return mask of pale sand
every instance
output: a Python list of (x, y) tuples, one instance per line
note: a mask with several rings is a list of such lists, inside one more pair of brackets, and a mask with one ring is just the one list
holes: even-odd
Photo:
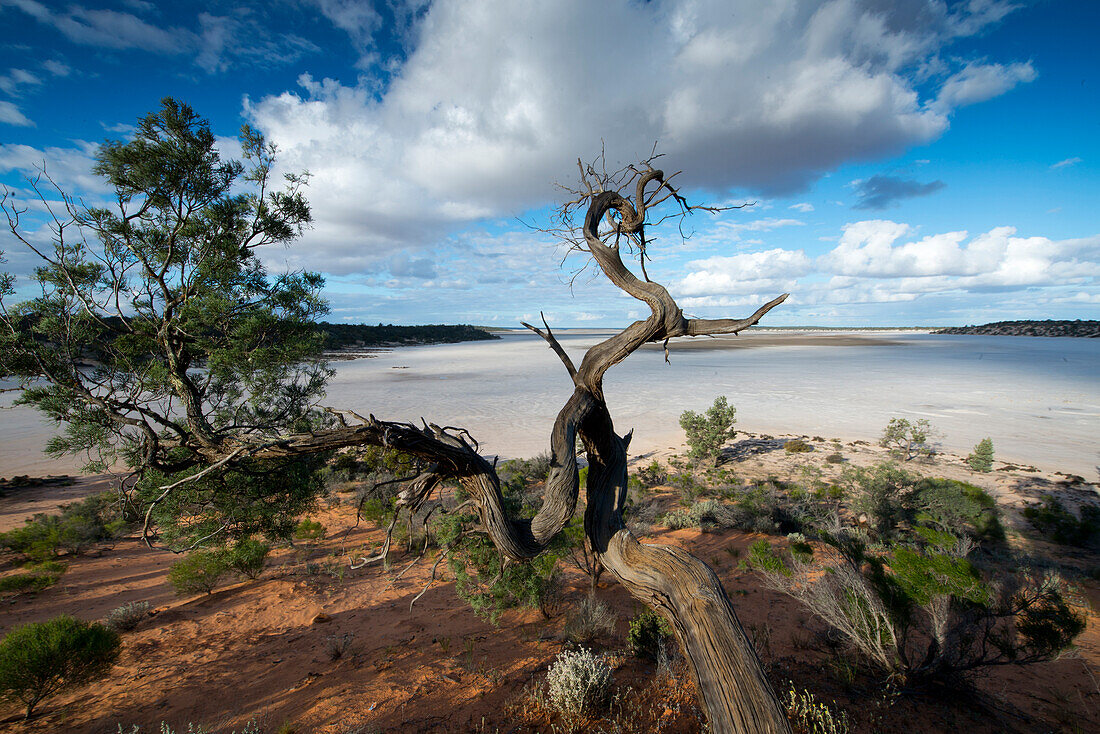
[[(797, 333), (771, 332), (673, 342), (669, 365), (659, 344), (647, 347), (607, 373), (605, 393), (619, 432), (634, 429), (632, 454), (679, 446), (684, 438), (677, 421), (683, 409), (704, 410), (717, 395), (726, 395), (737, 408), (739, 425), (749, 431), (816, 435), (828, 438), (875, 440), (891, 417), (926, 418), (938, 429), (941, 449), (964, 456), (982, 437), (992, 437), (998, 457), (1050, 470), (1072, 472), (1095, 481), (1100, 460), (1096, 438), (1100, 422), (1100, 378), (1095, 369), (1099, 346), (1094, 340), (993, 337), (927, 337), (908, 332)], [(371, 359), (338, 363), (324, 404), (392, 420), (429, 421), (468, 428), (486, 453), (514, 457), (547, 451), (553, 419), (571, 392), (570, 380), (556, 357), (537, 336), (511, 334), (498, 341), (394, 349)], [(51, 460), (39, 453), (52, 428), (22, 407), (0, 413), (0, 476), (74, 472), (80, 459)], [(587, 330), (581, 333), (565, 332), (558, 336), (574, 360), (609, 331)]]

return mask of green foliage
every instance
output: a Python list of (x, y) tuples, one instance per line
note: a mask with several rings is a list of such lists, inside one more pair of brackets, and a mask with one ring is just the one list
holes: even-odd
[(691, 411), (684, 411), (680, 417), (680, 425), (685, 431), (690, 456), (697, 459), (706, 459), (713, 465), (717, 464), (723, 445), (735, 436), (736, 411), (734, 407), (729, 405), (725, 396), (718, 396), (712, 406), (702, 414)]
[(320, 322), (318, 324), (325, 337), (324, 346), (326, 350), (380, 346), (452, 343), (481, 340), (493, 340), (501, 338), (483, 329), (468, 325), (422, 325), (408, 326), (352, 324)]
[(671, 627), (664, 617), (651, 610), (646, 609), (630, 620), (627, 642), (628, 648), (634, 656), (653, 662), (657, 661), (661, 648), (673, 634)]
[[(88, 469), (99, 470), (117, 461), (139, 471), (143, 479), (132, 495), (138, 514), (153, 504), (165, 486), (195, 474), (219, 456), (208, 448), (233, 447), (238, 436), (258, 440), (321, 426), (327, 418), (314, 407), (331, 372), (319, 358), (323, 341), (314, 319), (328, 310), (319, 293), (324, 281), (314, 273), (290, 273), (268, 277), (256, 249), (291, 242), (310, 222), (310, 210), (301, 192), (308, 175), (287, 174), (282, 189), (272, 179), (276, 149), (252, 128), (241, 129), (242, 161), (223, 161), (208, 123), (187, 106), (168, 97), (158, 110), (140, 119), (130, 140), (105, 142), (97, 152), (94, 170), (113, 192), (109, 207), (84, 207), (60, 192), (40, 192), (43, 197), (65, 202), (47, 215), (29, 214), (10, 197), (0, 203), (12, 224), (13, 237), (41, 257), (33, 278), (40, 295), (22, 304), (0, 303), (0, 375), (18, 380), (23, 391), (17, 402), (34, 407), (63, 428), (48, 444), (47, 453), (90, 456)], [(156, 506), (151, 519), (169, 544), (184, 546), (224, 527), (226, 537), (243, 537), (261, 532), (277, 537), (289, 534), (288, 519), (307, 510), (324, 485), (313, 477), (321, 462), (239, 461), (225, 479), (213, 475), (178, 487)], [(53, 245), (34, 244), (33, 230), (53, 233)], [(14, 293), (11, 277), (4, 276), (0, 300)]]
[(477, 615), (497, 624), (502, 613), (509, 608), (520, 607), (542, 609), (546, 597), (558, 582), (556, 566), (565, 549), (563, 540), (555, 541), (553, 547), (535, 558), (528, 561), (505, 563), (497, 549), (486, 536), (479, 534), (463, 538), (458, 546), (450, 551), (448, 561), (455, 578), (456, 593), (467, 602)]
[(982, 488), (967, 483), (946, 479), (926, 478), (917, 482), (915, 504), (916, 509), (915, 520), (924, 525), (940, 529), (958, 536), (969, 535), (979, 540), (992, 541), (1004, 541), (1005, 534), (995, 499)]
[(913, 499), (919, 477), (907, 472), (891, 461), (868, 468), (851, 468), (845, 471), (841, 478), (841, 482), (853, 497), (851, 509), (868, 515), (873, 529), (878, 536), (887, 537), (892, 534), (899, 523), (909, 519), (913, 509)]
[(1085, 547), (1096, 544), (1100, 539), (1100, 507), (1084, 503), (1080, 508), (1080, 517), (1076, 516), (1069, 510), (1053, 495), (1045, 495), (1042, 504), (1024, 509), (1022, 514), (1042, 533), (1056, 543), (1080, 547)]
[(293, 534), (295, 539), (302, 540), (311, 540), (316, 541), (324, 539), (326, 531), (325, 527), (321, 522), (306, 518), (299, 522), (295, 528)]
[(224, 550), (194, 550), (184, 558), (171, 565), (167, 578), (179, 596), (184, 596), (202, 593), (210, 594), (228, 570)]
[(773, 574), (780, 574), (786, 576), (790, 576), (792, 572), (784, 562), (782, 557), (775, 553), (770, 543), (764, 538), (750, 544), (747, 562), (750, 567), (756, 570)]
[(830, 454), (825, 457), (825, 461), (830, 464), (837, 464), (842, 463), (844, 459), (842, 454), (838, 452), (833, 452), (835, 453)]
[(24, 526), (0, 535), (0, 544), (32, 560), (45, 561), (54, 557), (62, 550), (71, 553), (80, 553), (94, 543), (113, 537), (115, 530), (119, 527), (112, 502), (114, 498), (112, 493), (108, 492), (86, 498), (79, 502), (64, 505), (59, 515), (36, 514), (25, 522)]
[(803, 453), (813, 451), (813, 446), (802, 439), (792, 439), (785, 442), (784, 447), (785, 452), (789, 454), (794, 453)]
[(252, 538), (241, 538), (233, 546), (224, 551), (224, 561), (227, 567), (250, 579), (257, 579), (263, 570), (266, 558), (272, 547), (268, 544)]
[(879, 445), (889, 449), (894, 456), (904, 461), (908, 461), (918, 456), (926, 456), (932, 454), (932, 449), (928, 442), (934, 431), (927, 419), (919, 419), (912, 422), (902, 418), (892, 418), (888, 423), (880, 440)]
[(729, 506), (712, 499), (708, 499), (693, 504), (690, 509), (677, 511), (666, 514), (659, 521), (671, 529), (694, 527), (707, 531), (738, 526), (738, 517), (733, 508)]
[(991, 438), (988, 437), (981, 440), (967, 457), (966, 462), (974, 471), (983, 472), (988, 472), (992, 470), (994, 455), (994, 450)]
[(819, 702), (810, 691), (804, 690), (800, 693), (792, 685), (784, 702), (787, 715), (795, 734), (848, 734), (849, 726), (846, 714), (841, 711), (835, 711), (823, 702)]
[(23, 593), (40, 591), (56, 583), (60, 578), (61, 573), (39, 570), (34, 570), (26, 573), (19, 573), (0, 577), (0, 593), (9, 592)]
[(103, 621), (103, 625), (116, 632), (123, 632), (133, 630), (140, 622), (148, 617), (150, 605), (147, 601), (139, 601), (122, 605), (111, 610)]
[(116, 633), (99, 624), (85, 622), (63, 615), (45, 622), (28, 624), (15, 628), (0, 641), (0, 695), (22, 702), (26, 707), (26, 717), (30, 718), (35, 707), (47, 697), (66, 689), (75, 688), (102, 677), (109, 671), (119, 655), (120, 639)]

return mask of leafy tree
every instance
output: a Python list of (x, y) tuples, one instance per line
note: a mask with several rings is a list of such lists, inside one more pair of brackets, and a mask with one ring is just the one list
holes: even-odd
[(28, 624), (15, 628), (0, 641), (0, 695), (20, 701), (26, 706), (25, 714), (28, 719), (33, 715), (34, 708), (45, 698), (66, 689), (78, 687), (104, 676), (118, 659), (120, 644), (119, 634), (97, 623), (88, 623), (63, 614), (46, 622)]
[(982, 439), (968, 456), (966, 460), (971, 469), (980, 472), (987, 472), (991, 471), (994, 457), (994, 450), (991, 438), (986, 437)]
[(934, 432), (927, 419), (919, 419), (912, 422), (902, 418), (893, 418), (888, 422), (878, 445), (889, 449), (894, 456), (904, 461), (908, 461), (919, 456), (929, 456), (932, 452), (932, 447), (927, 443)]
[(680, 425), (685, 431), (690, 457), (709, 460), (712, 465), (717, 465), (724, 444), (735, 436), (736, 409), (729, 405), (725, 396), (718, 396), (710, 408), (701, 414), (685, 410), (680, 417)]
[[(187, 106), (167, 97), (159, 110), (140, 119), (132, 141), (107, 141), (97, 151), (94, 169), (114, 190), (109, 206), (86, 206), (60, 190), (44, 172), (29, 185), (52, 216), (42, 229), (53, 235), (50, 248), (28, 233), (27, 205), (6, 190), (0, 203), (13, 236), (41, 259), (32, 277), (39, 295), (13, 306), (7, 302), (15, 292), (15, 279), (6, 275), (0, 285), (0, 375), (20, 379), (23, 389), (18, 402), (35, 407), (64, 427), (46, 447), (50, 455), (84, 454), (90, 471), (121, 461), (139, 475), (132, 499), (148, 512), (146, 524), (166, 528), (166, 540), (183, 547), (233, 535), (285, 535), (291, 528), (286, 518), (310, 508), (322, 486), (312, 478), (319, 463), (288, 462), (277, 458), (235, 462), (222, 473), (206, 471), (248, 442), (260, 442), (321, 423), (314, 405), (330, 372), (318, 358), (323, 340), (312, 320), (326, 310), (318, 274), (292, 273), (269, 277), (255, 253), (261, 247), (292, 242), (310, 222), (310, 210), (301, 192), (308, 174), (286, 174), (285, 188), (274, 188), (275, 147), (246, 125), (239, 136), (244, 161), (223, 161), (208, 123)], [(167, 492), (174, 484), (186, 485), (186, 491)]]

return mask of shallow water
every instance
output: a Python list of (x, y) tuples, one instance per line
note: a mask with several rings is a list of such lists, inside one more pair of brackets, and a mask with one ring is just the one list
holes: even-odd
[[(737, 408), (739, 425), (749, 431), (874, 440), (891, 417), (927, 418), (939, 432), (942, 449), (965, 455), (982, 437), (992, 437), (998, 458), (1074, 473), (1096, 481), (1100, 464), (1100, 339), (997, 337), (861, 332), (859, 342), (783, 344), (774, 334), (738, 336), (739, 344), (750, 345), (758, 339), (761, 346), (741, 349), (713, 348), (672, 349), (668, 365), (660, 348), (642, 350), (608, 372), (605, 382), (607, 400), (620, 433), (635, 428), (632, 454), (681, 444), (678, 418), (683, 409), (704, 410), (717, 395), (726, 395)], [(571, 393), (572, 384), (556, 356), (532, 333), (511, 333), (498, 341), (401, 348), (367, 359), (333, 363), (337, 372), (323, 404), (394, 420), (426, 420), (468, 428), (487, 453), (526, 457), (547, 449), (554, 416)], [(0, 413), (0, 476), (68, 470), (80, 462), (53, 462), (36, 453), (50, 431), (24, 409)], [(558, 337), (575, 362), (606, 333), (561, 333)]]

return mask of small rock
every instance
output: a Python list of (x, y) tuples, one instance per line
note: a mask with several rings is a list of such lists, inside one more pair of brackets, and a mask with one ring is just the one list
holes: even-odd
[(316, 615), (312, 620), (312, 624), (317, 624), (326, 623), (331, 621), (331, 617), (325, 613), (321, 612)]

